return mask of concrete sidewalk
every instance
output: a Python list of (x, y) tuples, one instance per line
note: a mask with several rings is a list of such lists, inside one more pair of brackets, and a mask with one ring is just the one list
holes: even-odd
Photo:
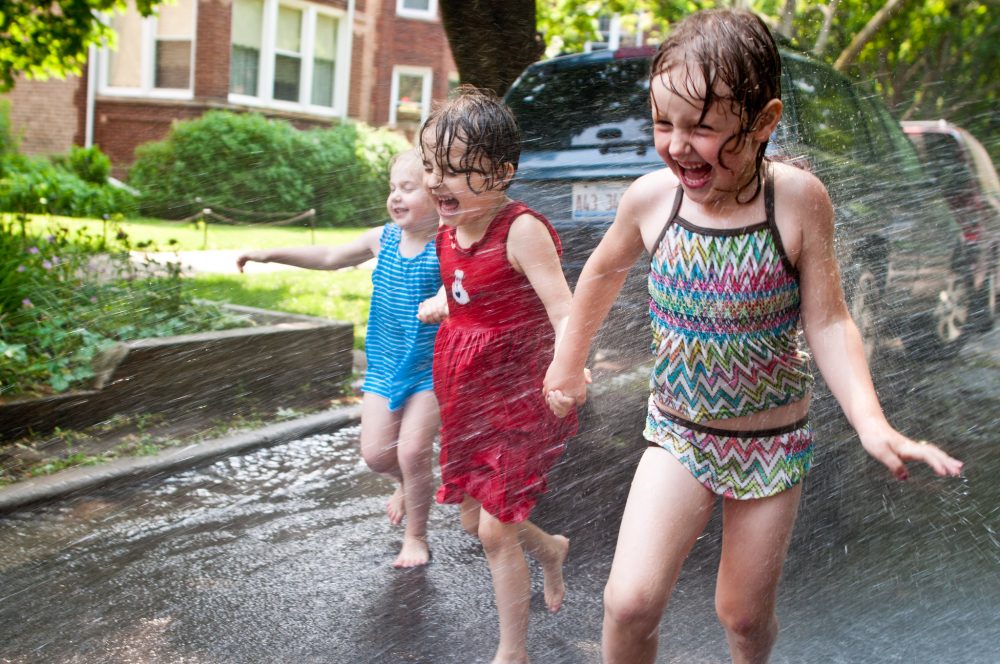
[(351, 405), (280, 423), (180, 448), (169, 448), (151, 456), (123, 458), (92, 466), (80, 466), (48, 475), (22, 481), (0, 489), (0, 514), (35, 503), (47, 501), (111, 484), (132, 482), (157, 475), (176, 472), (230, 455), (245, 453), (257, 448), (276, 445), (317, 434), (327, 433), (360, 420), (361, 405)]

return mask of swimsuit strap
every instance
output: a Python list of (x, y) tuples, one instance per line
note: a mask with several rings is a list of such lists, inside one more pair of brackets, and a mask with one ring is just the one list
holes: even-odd
[(797, 268), (793, 265), (787, 254), (776, 222), (774, 210), (774, 179), (773, 166), (770, 162), (766, 162), (764, 167), (765, 169), (765, 182), (764, 189), (767, 223), (774, 242), (780, 256), (783, 265), (785, 269), (791, 276), (797, 280), (799, 275)]
[(676, 221), (683, 198), (683, 188), (679, 183), (678, 185), (672, 209), (667, 221), (658, 236), (655, 242), (652, 246), (651, 255), (651, 261), (664, 237), (669, 227)]

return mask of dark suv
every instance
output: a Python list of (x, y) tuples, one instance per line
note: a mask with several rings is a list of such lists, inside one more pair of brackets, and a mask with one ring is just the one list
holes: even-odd
[[(869, 359), (886, 343), (950, 354), (963, 342), (967, 310), (966, 280), (960, 272), (958, 227), (943, 199), (928, 195), (927, 181), (912, 145), (881, 102), (823, 64), (795, 52), (782, 49), (784, 114), (768, 149), (771, 156), (798, 164), (816, 174), (827, 186), (836, 209), (837, 249), (852, 314), (861, 329)], [(632, 180), (663, 165), (653, 146), (648, 80), (649, 49), (632, 49), (561, 56), (529, 66), (504, 97), (521, 124), (524, 141), (519, 169), (510, 193), (546, 215), (556, 227), (564, 244), (564, 267), (571, 285), (614, 216), (619, 198)], [(602, 334), (615, 329), (627, 334), (603, 345), (627, 344), (626, 339), (646, 340), (645, 261), (640, 261), (630, 276)]]

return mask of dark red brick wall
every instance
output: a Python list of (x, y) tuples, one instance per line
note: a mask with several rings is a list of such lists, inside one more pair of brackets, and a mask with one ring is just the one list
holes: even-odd
[(226, 100), (228, 96), (230, 52), (231, 0), (199, 0), (197, 12), (194, 79), (194, 97), (200, 100)]
[(85, 104), (86, 92), (86, 78), (71, 76), (64, 80), (56, 79), (37, 81), (18, 77), (12, 91), (0, 97), (10, 102), (10, 119), (14, 133), (21, 139), (20, 147), (23, 153), (33, 155), (47, 155), (64, 153), (74, 144), (83, 142), (81, 114), (76, 111)]
[(385, 125), (389, 118), (392, 72), (394, 66), (403, 65), (433, 68), (432, 99), (441, 100), (447, 98), (448, 84), (448, 73), (456, 70), (440, 18), (433, 22), (396, 16), (396, 0), (382, 0), (376, 29), (379, 45), (377, 51), (374, 70), (367, 74), (375, 77), (371, 117), (365, 120), (376, 125)]

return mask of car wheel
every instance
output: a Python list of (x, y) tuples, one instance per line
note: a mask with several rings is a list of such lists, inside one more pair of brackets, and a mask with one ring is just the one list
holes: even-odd
[(873, 365), (876, 359), (879, 336), (875, 310), (880, 299), (880, 283), (874, 272), (867, 268), (862, 268), (858, 274), (849, 308), (852, 317), (861, 335), (866, 360), (869, 366)]
[(944, 290), (939, 293), (938, 303), (933, 313), (934, 327), (934, 338), (939, 354), (950, 357), (957, 353), (966, 340), (969, 315), (969, 280), (967, 275), (961, 275), (952, 270), (947, 276)]
[(969, 301), (969, 314), (970, 328), (977, 332), (988, 332), (993, 328), (996, 316), (997, 303), (996, 284), (996, 270), (991, 270), (979, 289), (971, 290)]

